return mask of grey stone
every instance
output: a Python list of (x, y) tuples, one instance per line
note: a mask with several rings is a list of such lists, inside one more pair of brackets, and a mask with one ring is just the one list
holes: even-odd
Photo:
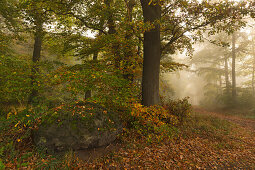
[[(62, 111), (59, 113), (59, 118), (57, 117), (58, 120), (51, 121), (46, 121), (41, 124), (38, 129), (33, 132), (33, 138), (35, 145), (41, 147), (46, 148), (50, 152), (55, 152), (73, 150), (79, 150), (91, 148), (95, 148), (107, 145), (113, 142), (122, 131), (122, 126), (117, 114), (113, 112), (109, 111), (103, 107), (97, 104), (81, 102), (75, 105), (87, 108), (92, 106), (94, 110), (93, 115), (94, 113), (93, 119), (83, 120), (81, 116), (71, 117), (69, 112)], [(90, 114), (91, 110), (87, 110), (83, 111), (83, 114)], [(62, 118), (60, 122), (58, 119)]]

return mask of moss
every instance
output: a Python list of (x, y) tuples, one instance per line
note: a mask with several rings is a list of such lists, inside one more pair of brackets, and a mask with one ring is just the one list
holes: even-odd
[[(109, 130), (115, 128), (116, 128), (116, 123), (119, 123), (118, 115), (116, 113), (110, 112), (105, 108), (99, 105), (94, 103), (82, 102), (72, 104), (68, 105), (61, 105), (50, 110), (48, 112), (45, 117), (47, 118), (41, 123), (45, 126), (51, 125), (56, 123), (60, 127), (64, 121), (68, 121), (70, 125), (70, 127), (74, 130), (76, 130), (78, 126), (76, 125), (81, 124), (85, 127), (90, 131), (96, 130), (100, 127), (102, 129)], [(97, 120), (101, 120), (102, 121), (97, 121)]]

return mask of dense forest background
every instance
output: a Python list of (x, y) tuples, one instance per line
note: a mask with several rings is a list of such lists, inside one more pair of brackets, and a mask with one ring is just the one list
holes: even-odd
[[(0, 127), (0, 168), (64, 168), (103, 166), (109, 166), (99, 162), (85, 165), (79, 162), (73, 154), (75, 150), (85, 148), (79, 143), (92, 139), (84, 134), (72, 140), (76, 140), (76, 146), (69, 145), (67, 137), (60, 142), (56, 142), (54, 137), (62, 133), (58, 126), (67, 131), (71, 129), (80, 135), (85, 129), (100, 141), (109, 141), (108, 145), (117, 139), (121, 142), (135, 140), (129, 143), (133, 144), (140, 140), (146, 143), (162, 143), (168, 141), (178, 141), (179, 132), (186, 132), (190, 125), (189, 121), (203, 121), (192, 116), (191, 104), (197, 107), (213, 110), (229, 110), (244, 111), (250, 118), (254, 118), (255, 108), (255, 35), (253, 30), (255, 9), (253, 1), (209, 0), (81, 0), (0, 0), (0, 114), (1, 118)], [(197, 163), (183, 163), (179, 165), (171, 164), (170, 167), (194, 167), (198, 164), (202, 167), (210, 166)], [(55, 155), (58, 149), (65, 152), (72, 150), (64, 160), (59, 158)], [(52, 141), (48, 142), (48, 133), (52, 133)], [(96, 148), (89, 143), (85, 149)], [(222, 131), (226, 130), (224, 125), (220, 126)], [(41, 137), (46, 139), (42, 144)], [(214, 123), (208, 119), (206, 123)], [(177, 158), (184, 161), (182, 156)], [(251, 160), (250, 168), (254, 165)], [(191, 134), (199, 131), (193, 130)], [(102, 145), (98, 141), (98, 147)]]

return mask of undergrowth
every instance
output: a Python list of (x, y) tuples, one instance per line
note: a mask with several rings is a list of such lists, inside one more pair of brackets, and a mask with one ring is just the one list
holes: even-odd
[[(1, 143), (0, 148), (0, 164), (1, 168), (11, 168), (15, 169), (20, 168), (41, 168), (45, 169), (73, 167), (79, 167), (78, 165), (77, 159), (74, 155), (67, 157), (59, 157), (56, 155), (50, 155), (46, 153), (44, 149), (34, 146), (32, 138), (32, 132), (38, 128), (42, 122), (49, 121), (49, 117), (54, 117), (56, 110), (65, 106), (61, 105), (55, 108), (49, 109), (45, 106), (27, 108), (18, 112), (9, 112), (6, 117), (2, 116), (0, 124), (1, 131), (0, 136)], [(126, 113), (120, 113), (122, 118), (123, 124), (126, 125), (123, 129), (123, 135), (118, 138), (124, 141), (135, 133), (135, 136), (146, 141), (149, 144), (157, 143), (158, 144), (171, 138), (178, 134), (179, 130), (179, 127), (190, 114), (191, 108), (187, 98), (179, 101), (173, 101), (163, 106), (154, 106), (146, 107), (134, 102), (128, 105), (121, 106), (121, 110), (126, 110)], [(76, 110), (78, 115), (81, 111), (71, 107), (71, 105), (67, 105), (70, 112), (65, 112), (65, 114), (71, 114), (68, 116), (76, 115)], [(128, 116), (129, 118), (124, 120)]]

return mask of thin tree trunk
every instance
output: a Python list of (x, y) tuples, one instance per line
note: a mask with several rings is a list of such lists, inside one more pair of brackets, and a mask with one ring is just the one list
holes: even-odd
[[(91, 90), (87, 90), (85, 93), (84, 99), (86, 100), (87, 99), (92, 97), (92, 91)], [(95, 52), (93, 55), (93, 61), (96, 61), (98, 58), (98, 52)]]
[(252, 67), (253, 71), (252, 69), (252, 95), (255, 96), (255, 48), (254, 50), (255, 46), (254, 48), (254, 43), (253, 41), (252, 52), (253, 60), (252, 65), (253, 63)]
[(232, 38), (232, 96), (234, 103), (236, 100), (236, 94), (237, 96), (236, 91), (236, 72), (235, 68), (236, 56), (236, 33), (233, 33)]
[(111, 5), (113, 1), (111, 0), (105, 0), (105, 4), (108, 10), (107, 9), (108, 13), (108, 17), (107, 20), (108, 30), (109, 28), (108, 32), (109, 34), (113, 34), (116, 33), (115, 24), (113, 18), (113, 14), (111, 12)]
[[(115, 21), (114, 23), (113, 13), (111, 11), (111, 6), (113, 2), (113, 0), (106, 0), (104, 1), (107, 8), (108, 14), (107, 22), (108, 30), (108, 34), (114, 35), (117, 31), (116, 30)], [(112, 47), (114, 58), (114, 67), (118, 69), (120, 68), (121, 54), (120, 56), (119, 47), (119, 43), (115, 42), (113, 42)]]
[(140, 39), (142, 39), (140, 35), (139, 38), (139, 39), (137, 47), (137, 54), (139, 57), (142, 53), (142, 40)]
[(223, 76), (219, 75), (219, 82), (220, 90), (222, 87), (222, 77)]
[(141, 0), (142, 8), (143, 12), (144, 22), (149, 22), (154, 24), (155, 28), (145, 32), (144, 35), (144, 56), (143, 67), (142, 88), (142, 104), (146, 106), (154, 105), (160, 103), (159, 92), (159, 84), (160, 62), (160, 58), (161, 53), (160, 48), (160, 26), (157, 22), (161, 21), (160, 20), (161, 14), (161, 9), (160, 5), (155, 5), (152, 3), (149, 5), (150, 0)]
[(33, 64), (31, 70), (31, 85), (32, 89), (28, 99), (28, 104), (32, 104), (35, 103), (35, 99), (38, 95), (38, 91), (36, 88), (38, 85), (36, 81), (36, 74), (39, 72), (38, 63), (40, 61), (41, 55), (42, 42), (43, 36), (43, 25), (39, 18), (36, 22), (36, 31), (34, 37), (34, 46), (32, 60)]
[(132, 61), (135, 60), (134, 57), (135, 56), (134, 51), (134, 47), (130, 41), (132, 41), (133, 36), (132, 27), (133, 27), (131, 23), (132, 23), (133, 18), (132, 13), (133, 15), (133, 9), (136, 3), (135, 0), (125, 0), (127, 7), (127, 23), (125, 39), (126, 43), (126, 46), (124, 50), (124, 57), (123, 61), (124, 65), (123, 72), (123, 78), (132, 82), (133, 82), (134, 76), (135, 75), (131, 72), (132, 70), (130, 69), (136, 69), (132, 67)]
[(252, 78), (252, 93), (254, 97), (255, 93), (254, 84), (255, 78), (254, 79), (255, 70), (255, 62), (254, 64), (255, 61), (253, 61), (253, 65)]
[(230, 89), (229, 76), (228, 62), (228, 58), (229, 57), (225, 56), (225, 77), (226, 89), (226, 93), (229, 94), (230, 93)]

